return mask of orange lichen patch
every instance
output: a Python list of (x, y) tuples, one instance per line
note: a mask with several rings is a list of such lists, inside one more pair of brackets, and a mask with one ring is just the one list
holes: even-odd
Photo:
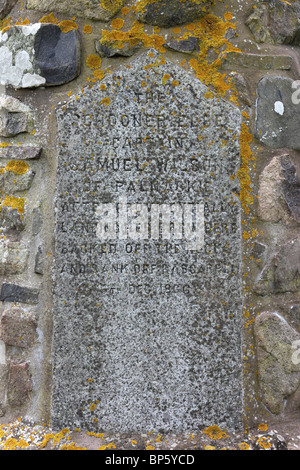
[(105, 74), (104, 70), (98, 69), (93, 72), (93, 77), (97, 80), (102, 80), (104, 78)]
[(83, 33), (87, 34), (91, 34), (93, 29), (94, 28), (90, 25), (85, 25), (83, 28)]
[(16, 22), (15, 25), (28, 25), (30, 24), (30, 20), (27, 18), (24, 20), (23, 21), (20, 17), (19, 21)]
[(98, 450), (105, 450), (116, 449), (116, 447), (114, 443), (110, 443), (106, 445), (104, 445), (98, 448)]
[[(191, 34), (199, 39), (201, 45), (199, 53), (189, 61), (190, 66), (195, 70), (197, 78), (198, 78), (207, 85), (212, 85), (217, 93), (223, 96), (230, 90), (231, 86), (230, 82), (226, 81), (226, 74), (220, 74), (219, 69), (222, 64), (222, 60), (226, 55), (227, 52), (240, 50), (235, 47), (225, 38), (226, 32), (229, 28), (235, 29), (237, 27), (234, 24), (210, 14), (205, 16), (197, 23), (197, 27), (191, 33), (189, 32), (184, 33), (179, 39), (188, 39)], [(211, 63), (207, 60), (208, 54), (212, 50), (217, 54), (217, 58)]]
[(4, 20), (0, 21), (0, 28), (2, 33), (3, 33), (9, 29), (12, 25), (11, 23), (10, 25), (11, 21), (11, 17), (7, 17), (9, 18), (5, 18)]
[(238, 443), (238, 447), (241, 449), (239, 450), (250, 450), (250, 445), (247, 443), (243, 442), (239, 444)]
[(2, 201), (1, 206), (4, 207), (11, 207), (12, 209), (16, 209), (19, 214), (23, 214), (25, 210), (24, 208), (25, 204), (25, 199), (20, 197), (8, 196), (6, 195), (4, 200)]
[(101, 104), (103, 104), (107, 106), (109, 105), (111, 101), (109, 97), (107, 97), (101, 100)]
[(266, 450), (271, 448), (272, 445), (268, 438), (264, 437), (260, 437), (258, 438), (256, 443), (261, 447)]
[(66, 33), (74, 29), (78, 29), (78, 24), (71, 20), (65, 20), (61, 22), (58, 25), (63, 33)]
[(165, 38), (157, 34), (148, 35), (144, 31), (144, 25), (135, 20), (130, 30), (125, 32), (121, 31), (115, 29), (111, 31), (103, 30), (102, 33), (102, 38), (100, 39), (100, 43), (105, 44), (109, 44), (111, 47), (121, 49), (123, 48), (125, 44), (129, 44), (130, 46), (134, 46), (142, 42), (145, 47), (150, 48), (154, 48), (161, 52), (165, 52), (165, 48), (163, 46), (165, 42)]
[(115, 18), (111, 23), (112, 28), (117, 30), (121, 29), (124, 25), (124, 20), (120, 18)]
[(123, 7), (121, 10), (121, 14), (125, 16), (130, 12), (130, 9), (127, 7)]
[(27, 162), (22, 160), (13, 160), (8, 162), (5, 168), (6, 171), (9, 171), (17, 175), (21, 175), (26, 173), (29, 169), (29, 166)]
[(226, 433), (221, 430), (218, 426), (214, 425), (213, 425), (203, 429), (203, 433), (207, 435), (212, 439), (217, 440), (222, 439), (228, 437)]
[(252, 142), (253, 138), (252, 134), (250, 133), (246, 124), (242, 123), (240, 138), (241, 156), (242, 161), (239, 169), (237, 173), (241, 186), (240, 195), (240, 199), (245, 213), (249, 215), (249, 205), (253, 205), (253, 198), (251, 185), (250, 170), (249, 165), (251, 160), (253, 159), (250, 144)]
[(100, 68), (102, 63), (102, 60), (100, 56), (96, 54), (89, 54), (86, 60), (86, 64), (90, 69), (94, 70)]
[(52, 11), (51, 13), (42, 17), (39, 21), (41, 23), (47, 23), (58, 24), (59, 22), (59, 21), (54, 15)]
[(268, 430), (268, 428), (267, 424), (263, 423), (262, 423), (258, 425), (258, 430), (263, 431), (264, 431), (264, 432)]
[(0, 143), (0, 148), (4, 148), (9, 146), (12, 145), (11, 143), (3, 142), (4, 143)]

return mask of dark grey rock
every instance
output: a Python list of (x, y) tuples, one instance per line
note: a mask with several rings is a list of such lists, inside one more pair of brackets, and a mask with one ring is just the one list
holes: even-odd
[(139, 19), (144, 22), (150, 24), (162, 27), (170, 27), (190, 22), (202, 17), (209, 12), (214, 2), (213, 0), (205, 0), (200, 3), (196, 3), (192, 0), (186, 0), (183, 2), (180, 0), (158, 0), (147, 4), (138, 14)]
[(35, 236), (39, 234), (41, 230), (43, 223), (43, 214), (41, 208), (42, 207), (37, 207), (33, 209), (32, 230), (32, 235)]
[(36, 34), (34, 44), (35, 55), (34, 64), (38, 68), (39, 72), (46, 80), (46, 85), (58, 85), (70, 82), (80, 74), (80, 48), (79, 35), (78, 31), (74, 29), (66, 33), (62, 32), (59, 26), (52, 24), (43, 24)]
[(289, 211), (291, 215), (296, 221), (300, 222), (300, 177), (296, 174), (296, 170), (294, 165), (290, 158), (286, 157), (281, 158), (282, 172), (284, 178), (283, 185), (283, 191), (284, 199), (287, 205)]
[(34, 288), (26, 287), (14, 284), (7, 283), (3, 283), (1, 287), (0, 301), (7, 302), (16, 302), (32, 304), (37, 304), (39, 296), (39, 290)]
[(270, 77), (263, 78), (259, 83), (257, 90), (256, 127), (256, 136), (261, 143), (273, 148), (283, 148), (300, 149), (300, 135), (299, 131), (300, 125), (300, 120), (299, 105), (293, 97), (296, 91), (293, 87), (293, 79), (282, 77)]

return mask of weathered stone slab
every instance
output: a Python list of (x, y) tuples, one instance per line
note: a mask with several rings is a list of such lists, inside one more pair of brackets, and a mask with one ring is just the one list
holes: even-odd
[(231, 177), (239, 167), (240, 112), (234, 106), (210, 94), (205, 86), (181, 69), (153, 52), (144, 55), (92, 88), (84, 91), (58, 111), (58, 176), (56, 206), (56, 249), (54, 279), (54, 355), (53, 426), (81, 426), (93, 430), (117, 430), (121, 432), (194, 429), (211, 423), (238, 429), (242, 423), (241, 370), (240, 206), (235, 181)]
[(13, 146), (7, 146), (9, 147), (1, 148), (0, 151), (0, 156), (1, 158), (5, 158), (10, 160), (14, 159), (15, 160), (25, 160), (36, 159), (40, 158), (42, 150), (42, 147), (26, 146), (19, 147)]
[(81, 0), (27, 0), (27, 8), (47, 12), (55, 11), (60, 13), (69, 14), (72, 12), (73, 15), (96, 20), (109, 21), (122, 7), (125, 1), (121, 0), (101, 0), (97, 1), (91, 0), (85, 0), (84, 2)]
[(10, 27), (6, 32), (0, 34), (0, 85), (10, 85), (17, 89), (24, 88), (33, 88), (41, 86), (53, 86), (67, 83), (76, 78), (80, 71), (80, 50), (79, 35), (78, 31), (74, 29), (68, 32), (63, 32), (58, 25), (37, 23), (34, 24)]

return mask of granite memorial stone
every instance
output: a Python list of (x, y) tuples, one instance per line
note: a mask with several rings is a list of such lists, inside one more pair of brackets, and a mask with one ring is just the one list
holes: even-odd
[(56, 250), (54, 276), (54, 355), (53, 426), (84, 427), (93, 431), (143, 432), (191, 430), (214, 424), (231, 429), (242, 427), (241, 344), (240, 206), (236, 179), (231, 178), (239, 168), (239, 136), (241, 121), (239, 110), (211, 93), (202, 83), (171, 62), (152, 51), (139, 57), (91, 88), (87, 88), (57, 110), (58, 128), (58, 175), (56, 203)]

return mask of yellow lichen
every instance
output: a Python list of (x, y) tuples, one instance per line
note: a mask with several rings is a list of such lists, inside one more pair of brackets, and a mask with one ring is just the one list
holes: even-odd
[(248, 214), (249, 212), (249, 206), (253, 204), (253, 198), (251, 185), (250, 170), (249, 165), (252, 158), (253, 160), (250, 144), (252, 142), (253, 138), (252, 134), (250, 133), (246, 124), (242, 123), (240, 138), (241, 158), (241, 165), (237, 173), (237, 176), (239, 179), (241, 187), (240, 192), (240, 197), (241, 203), (245, 213)]
[(41, 23), (47, 23), (58, 24), (59, 22), (59, 21), (54, 15), (52, 11), (51, 13), (42, 17), (39, 21)]
[(218, 426), (214, 425), (213, 425), (203, 429), (203, 433), (207, 435), (212, 439), (217, 440), (222, 439), (228, 437), (226, 433), (221, 430)]
[(118, 11), (123, 5), (123, 1), (121, 0), (100, 0), (100, 5), (103, 9), (113, 13)]
[(115, 18), (111, 23), (112, 28), (116, 29), (117, 30), (121, 29), (124, 25), (124, 20), (120, 18)]
[(89, 54), (86, 60), (86, 64), (90, 69), (94, 70), (100, 68), (101, 66), (102, 61), (100, 56), (96, 54)]
[(87, 34), (91, 34), (93, 29), (94, 28), (90, 25), (84, 25), (83, 30), (84, 33)]
[(71, 20), (65, 20), (61, 22), (58, 25), (63, 33), (66, 33), (74, 29), (78, 29), (78, 24)]
[(10, 196), (6, 195), (4, 200), (1, 202), (1, 206), (4, 207), (11, 207), (11, 209), (16, 209), (19, 214), (23, 214), (25, 210), (24, 208), (25, 204), (25, 199), (21, 197)]
[(5, 168), (6, 171), (9, 171), (17, 175), (21, 175), (26, 173), (29, 169), (29, 166), (27, 162), (22, 160), (13, 160), (8, 162)]

